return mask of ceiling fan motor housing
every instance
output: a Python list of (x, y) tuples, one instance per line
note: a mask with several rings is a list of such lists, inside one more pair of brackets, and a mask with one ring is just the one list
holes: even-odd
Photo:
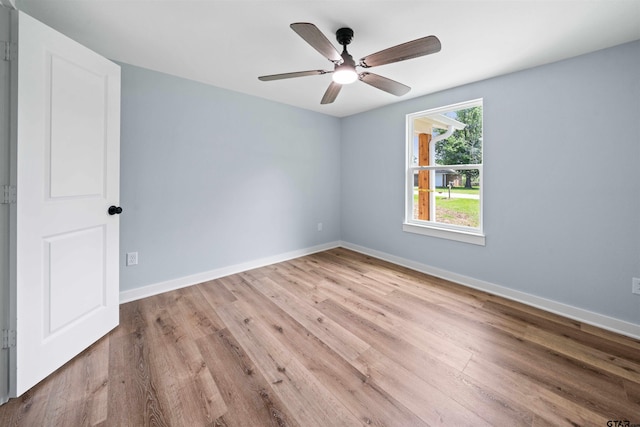
[(340, 69), (348, 69), (355, 73), (355, 68), (356, 64), (352, 57), (347, 51), (346, 46), (351, 43), (354, 33), (351, 28), (344, 27), (337, 30), (336, 33), (336, 38), (339, 43), (343, 46), (342, 58), (342, 62), (336, 65), (335, 71), (338, 71)]
[(341, 28), (336, 31), (336, 38), (339, 44), (343, 46), (350, 44), (354, 34), (353, 30), (351, 28), (343, 27), (345, 28)]

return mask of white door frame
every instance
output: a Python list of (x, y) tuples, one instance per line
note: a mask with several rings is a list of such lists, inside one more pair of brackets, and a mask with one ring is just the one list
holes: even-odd
[[(14, 43), (16, 39), (16, 28), (17, 14), (13, 7), (4, 0), (0, 3), (0, 41), (2, 41), (2, 56), (0, 63), (0, 186), (15, 186), (15, 164), (12, 153), (15, 153), (15, 113), (16, 101), (13, 81), (13, 77), (17, 71), (16, 61), (8, 61), (4, 56), (5, 42)], [(15, 239), (10, 223), (11, 219), (15, 214), (15, 204), (1, 203), (0, 208), (0, 330), (5, 331), (15, 330), (15, 323), (11, 304), (12, 294), (10, 283), (15, 273), (13, 256), (10, 249)], [(0, 405), (8, 400), (10, 393), (11, 372), (10, 367), (11, 349), (0, 349)]]

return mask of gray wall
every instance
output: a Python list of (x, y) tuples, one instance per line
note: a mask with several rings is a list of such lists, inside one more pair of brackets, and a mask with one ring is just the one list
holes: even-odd
[[(446, 270), (634, 323), (640, 324), (640, 296), (631, 295), (631, 277), (640, 277), (640, 181), (638, 174), (640, 159), (640, 42), (634, 42), (591, 54), (414, 99), (342, 119), (342, 147), (341, 210), (342, 240)], [(484, 98), (484, 178), (486, 247), (482, 247), (403, 232), (401, 228), (404, 212), (405, 114), (481, 97)]]
[[(310, 247), (340, 239), (340, 119), (122, 64), (121, 203), (124, 209), (121, 219), (121, 291)], [(125, 267), (125, 252), (139, 252), (139, 266)], [(317, 232), (317, 222), (323, 222), (323, 232)]]

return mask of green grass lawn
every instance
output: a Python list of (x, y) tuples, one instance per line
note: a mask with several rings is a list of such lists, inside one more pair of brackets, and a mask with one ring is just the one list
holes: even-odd
[[(448, 224), (472, 227), (478, 227), (480, 223), (480, 204), (478, 199), (449, 198), (444, 196), (436, 195), (436, 221)], [(417, 193), (414, 197), (414, 204), (417, 205), (418, 201)]]
[(459, 199), (442, 197), (436, 196), (436, 219), (440, 222), (471, 227), (479, 227), (480, 209), (479, 200), (473, 199)]

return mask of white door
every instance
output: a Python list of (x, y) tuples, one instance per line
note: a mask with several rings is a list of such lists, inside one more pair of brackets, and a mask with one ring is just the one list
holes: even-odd
[(118, 66), (23, 13), (18, 12), (17, 194), (15, 222), (16, 238), (15, 303), (16, 335), (12, 395), (20, 395), (118, 325), (118, 292), (119, 217), (107, 213), (110, 205), (119, 205), (120, 66)]

